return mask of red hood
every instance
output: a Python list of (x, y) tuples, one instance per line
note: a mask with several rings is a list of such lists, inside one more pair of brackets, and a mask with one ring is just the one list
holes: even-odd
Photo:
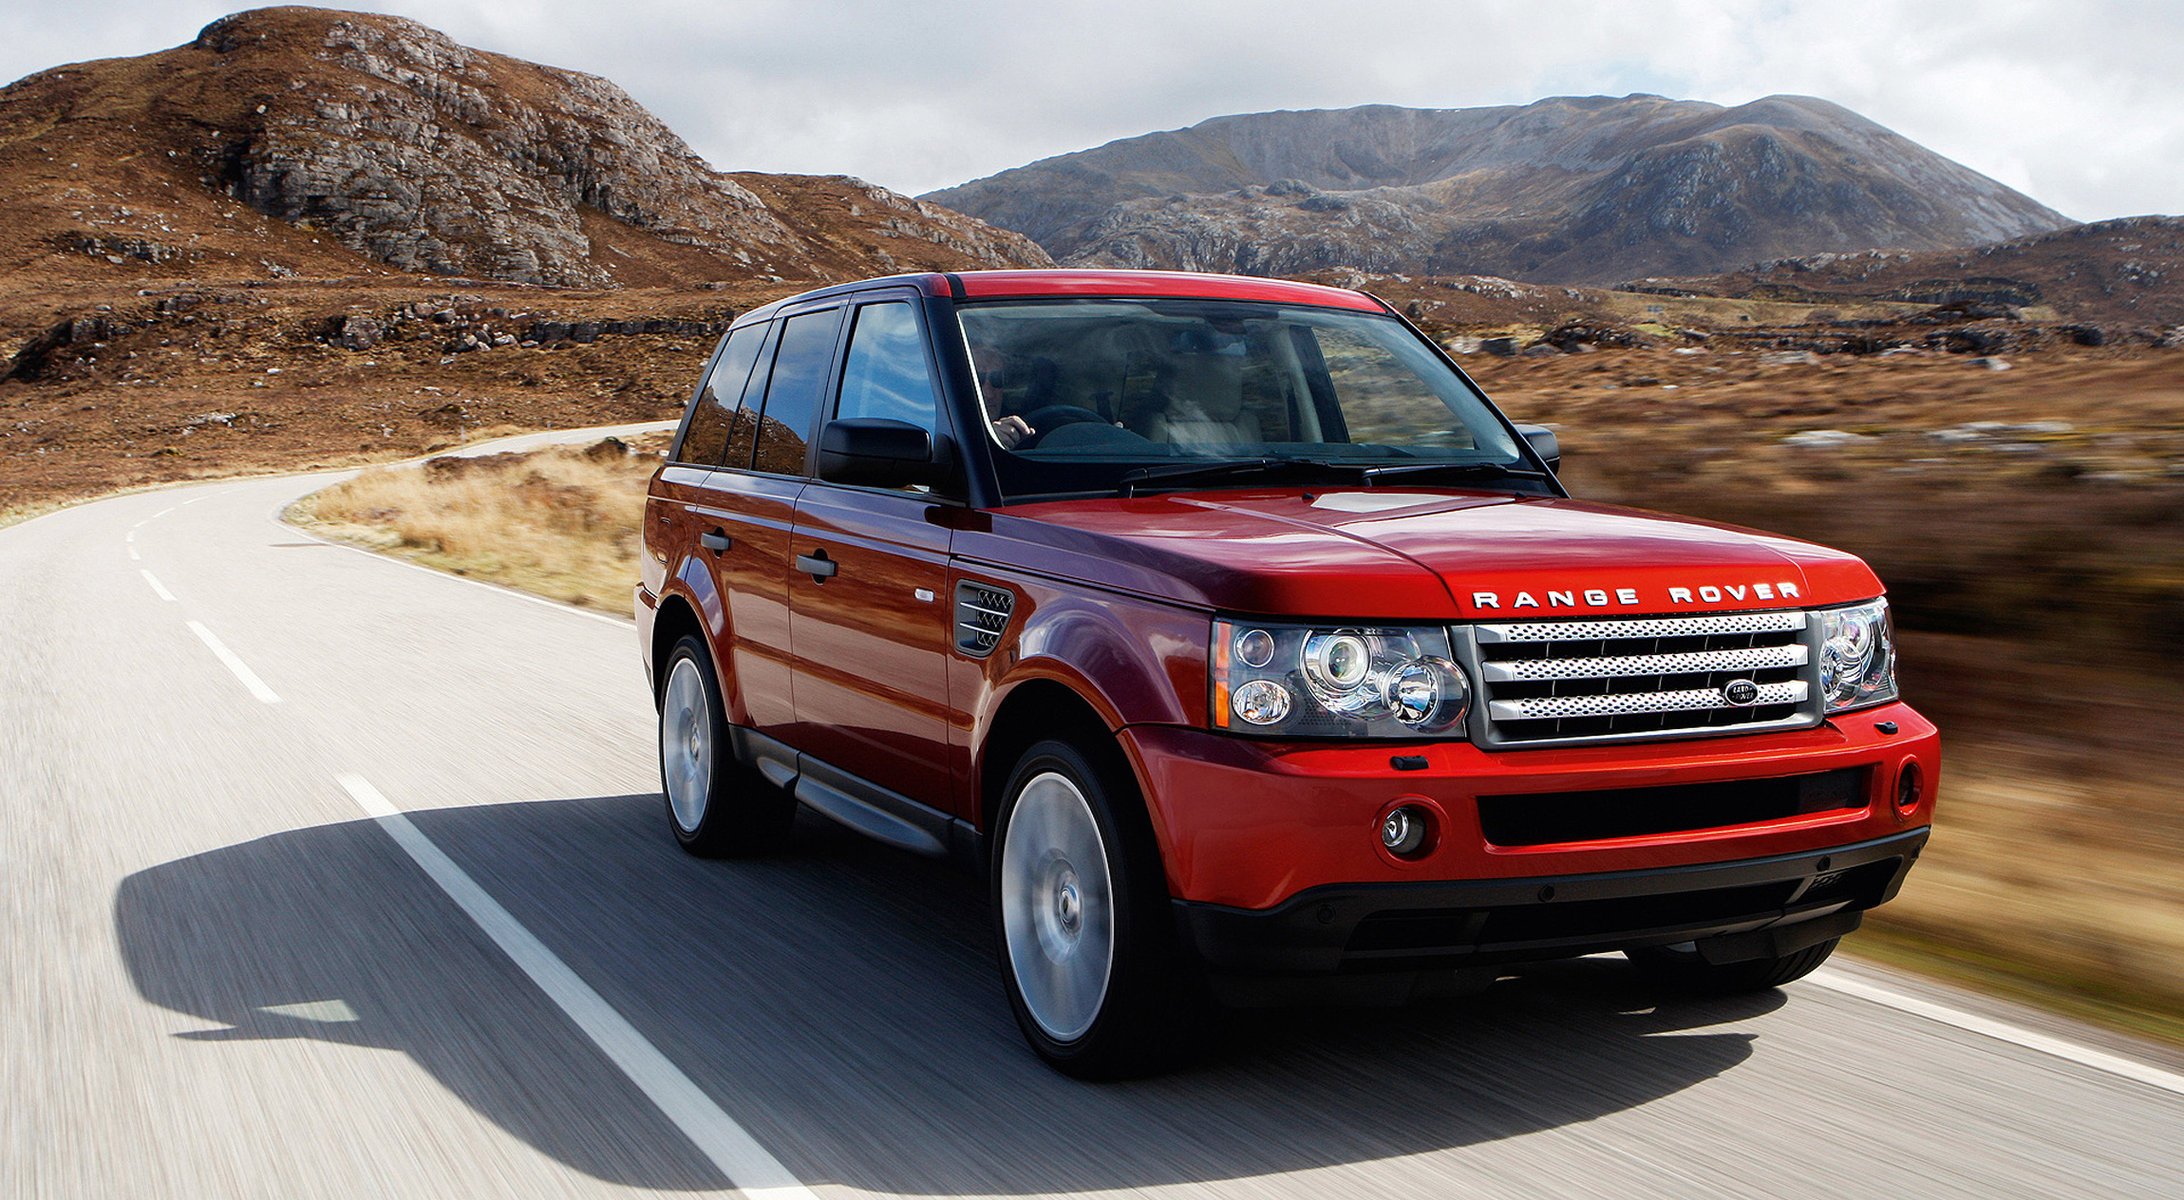
[(1839, 551), (1751, 530), (1571, 500), (1460, 492), (1372, 490), (1319, 492), (1244, 490), (1042, 503), (997, 510), (991, 534), (1009, 544), (987, 547), (978, 536), (959, 544), (958, 553), (1094, 579), (1116, 586), (1231, 611), (1307, 616), (1401, 619), (1576, 616), (1735, 611), (1843, 603), (1880, 595), (1881, 585), (1862, 561)]

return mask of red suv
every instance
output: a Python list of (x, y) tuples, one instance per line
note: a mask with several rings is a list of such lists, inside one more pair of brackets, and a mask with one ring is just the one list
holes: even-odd
[(1854, 556), (1763, 533), (1576, 501), (1558, 484), (1555, 435), (1510, 423), (1438, 347), (1371, 295), (1298, 283), (1173, 273), (1031, 271), (912, 275), (822, 289), (747, 313), (716, 348), (647, 502), (639, 636), (660, 708), (660, 759), (671, 830), (695, 854), (753, 853), (784, 835), (798, 803), (905, 850), (960, 858), (986, 872), (1005, 990), (1028, 1041), (1057, 1068), (1091, 1076), (1155, 1065), (1193, 995), (1245, 1002), (1332, 990), (1390, 1002), (1489, 979), (1501, 963), (1620, 950), (1666, 984), (1721, 990), (1769, 988), (1805, 974), (1899, 886), (1928, 836), (1939, 764), (1936, 728), (1898, 700), (1890, 618), (1879, 580)]

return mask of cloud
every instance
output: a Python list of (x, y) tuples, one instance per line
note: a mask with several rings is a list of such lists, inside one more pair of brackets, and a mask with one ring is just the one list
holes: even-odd
[[(1734, 104), (1781, 91), (1826, 97), (2081, 219), (2184, 208), (2184, 76), (2167, 61), (2184, 41), (2184, 6), (2111, 0), (2070, 4), (1991, 0), (1975, 7), (1859, 2), (1718, 5), (1693, 1), (1547, 4), (1533, 0), (1178, 3), (1174, 0), (969, 0), (905, 5), (867, 0), (439, 0), (355, 5), (419, 18), (474, 46), (604, 75), (623, 85), (723, 169), (855, 174), (905, 191), (928, 191), (1043, 157), (1226, 113), (1384, 103), (1437, 107), (1524, 103), (1547, 95), (1645, 92)], [(0, 51), (0, 78), (78, 58), (141, 53), (183, 41), (227, 8), (181, 0), (130, 0), (66, 10), (8, 0), (15, 35)]]

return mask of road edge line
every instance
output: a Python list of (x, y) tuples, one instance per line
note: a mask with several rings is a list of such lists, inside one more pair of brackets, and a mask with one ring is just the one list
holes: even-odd
[(2184, 1096), (2184, 1074), (1999, 1020), (1966, 1012), (1830, 969), (1824, 969), (1807, 976), (1805, 982), (1840, 993), (2107, 1073)]

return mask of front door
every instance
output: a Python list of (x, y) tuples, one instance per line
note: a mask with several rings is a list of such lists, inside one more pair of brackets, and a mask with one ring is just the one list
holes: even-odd
[[(922, 487), (893, 490), (845, 486), (814, 479), (799, 496), (791, 542), (790, 588), (797, 746), (808, 754), (938, 811), (956, 812), (947, 753), (946, 657), (950, 644), (952, 603), (945, 591), (950, 538), (944, 511), (951, 502)], [(882, 417), (917, 423), (941, 439), (946, 431), (919, 307), (905, 299), (885, 299), (855, 308), (833, 418)]]

